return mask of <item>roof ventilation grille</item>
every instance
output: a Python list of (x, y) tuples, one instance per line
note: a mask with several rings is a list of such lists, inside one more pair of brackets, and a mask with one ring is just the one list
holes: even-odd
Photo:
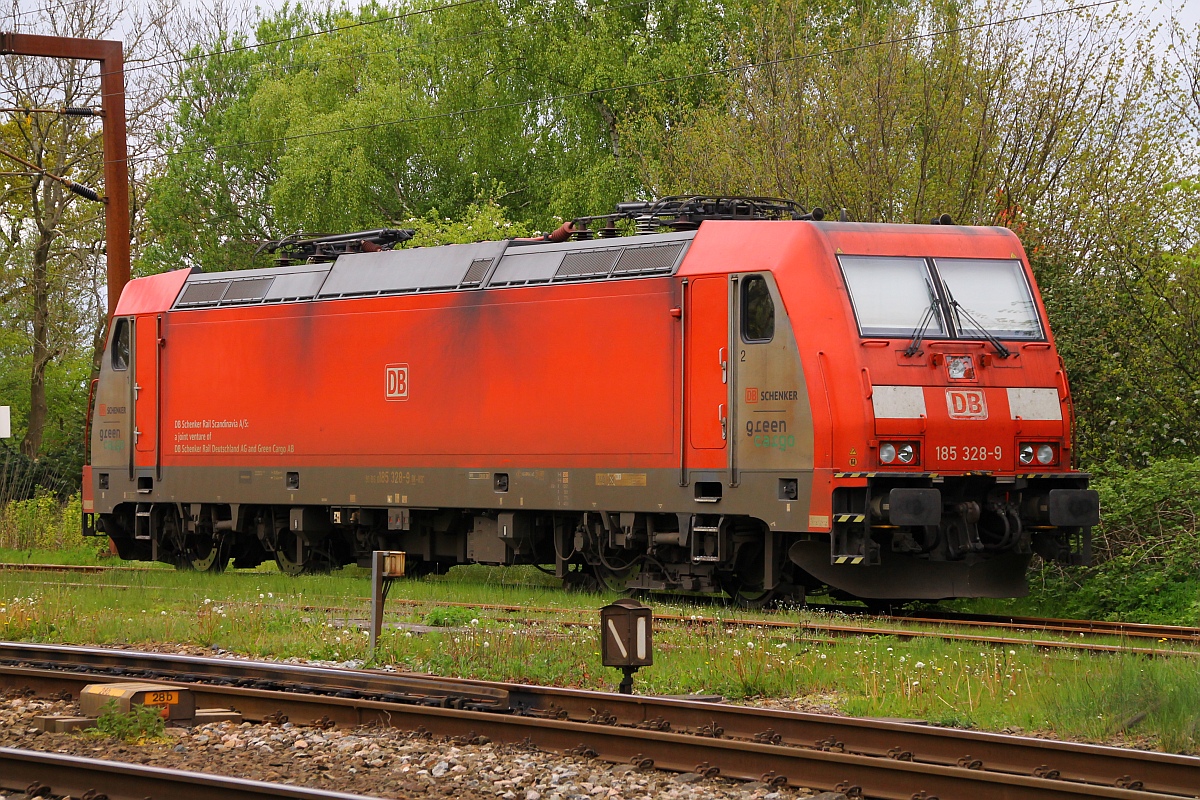
[(672, 269), (685, 246), (681, 243), (646, 247), (632, 247), (625, 250), (613, 270), (615, 274), (628, 274), (666, 272)]
[(621, 253), (621, 249), (616, 248), (604, 250), (595, 250), (576, 252), (568, 252), (565, 256), (555, 275), (556, 278), (580, 278), (602, 276), (608, 275)]
[(232, 281), (226, 280), (220, 281), (211, 281), (192, 283), (188, 285), (182, 297), (177, 304), (179, 307), (192, 306), (217, 305)]
[(479, 258), (472, 261), (468, 270), (461, 283), (461, 287), (472, 287), (480, 285), (485, 277), (494, 260), (493, 258)]

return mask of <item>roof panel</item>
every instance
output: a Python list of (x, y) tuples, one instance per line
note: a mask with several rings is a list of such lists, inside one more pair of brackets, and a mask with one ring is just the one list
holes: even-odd
[(296, 302), (307, 300), (510, 286), (567, 281), (596, 281), (650, 274), (668, 274), (677, 267), (696, 232), (674, 233), (555, 243), (515, 240), (343, 255), (333, 263), (304, 264), (220, 273), (191, 273), (173, 307), (194, 309), (241, 304)]
[(386, 294), (456, 288), (462, 283), (473, 262), (479, 259), (496, 257), (502, 253), (507, 242), (485, 242), (476, 244), (435, 247), (345, 255), (338, 258), (318, 296), (322, 298)]
[(539, 248), (534, 250), (522, 251), (515, 254), (507, 254), (495, 269), (489, 282), (489, 286), (499, 286), (549, 281), (556, 273), (565, 255), (561, 250), (544, 250)]

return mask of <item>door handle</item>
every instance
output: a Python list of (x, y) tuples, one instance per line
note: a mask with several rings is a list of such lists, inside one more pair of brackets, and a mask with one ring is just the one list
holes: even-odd
[(728, 421), (725, 404), (719, 404), (718, 409), (718, 417), (720, 422), (722, 435), (722, 441), (727, 440), (728, 434)]
[(719, 362), (721, 370), (722, 384), (728, 384), (728, 362), (726, 352), (726, 348), (720, 347), (718, 353)]

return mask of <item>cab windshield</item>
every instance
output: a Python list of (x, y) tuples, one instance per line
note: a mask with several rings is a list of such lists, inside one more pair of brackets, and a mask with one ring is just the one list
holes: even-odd
[(1044, 338), (1043, 329), (1021, 261), (1013, 259), (930, 259), (911, 257), (843, 256), (839, 258), (861, 334), (865, 337), (905, 337), (921, 335), (925, 338), (988, 338), (1034, 340)]
[(932, 308), (935, 312), (926, 330), (926, 335), (940, 337), (945, 336), (945, 329), (926, 262), (920, 258), (842, 256), (840, 259), (862, 336), (872, 337), (910, 336), (920, 327)]
[(1042, 339), (1042, 330), (1030, 289), (1020, 262), (1015, 260), (953, 259), (935, 259), (934, 264), (944, 283), (949, 298), (969, 314), (953, 313), (954, 323), (960, 336), (974, 338), (983, 337), (986, 332), (1003, 339)]

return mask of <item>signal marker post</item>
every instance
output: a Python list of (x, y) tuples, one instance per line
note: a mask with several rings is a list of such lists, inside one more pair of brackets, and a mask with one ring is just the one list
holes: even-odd
[(373, 654), (382, 629), (384, 606), (392, 581), (404, 575), (405, 569), (405, 553), (401, 551), (374, 551), (372, 561), (372, 595), (370, 605), (370, 628), (369, 647)]
[(600, 609), (602, 665), (622, 669), (625, 676), (619, 686), (619, 693), (632, 694), (633, 675), (639, 668), (652, 665), (652, 609), (631, 599), (624, 598)]
[(6, 439), (11, 437), (11, 418), (9, 406), (0, 406), (0, 439)]

